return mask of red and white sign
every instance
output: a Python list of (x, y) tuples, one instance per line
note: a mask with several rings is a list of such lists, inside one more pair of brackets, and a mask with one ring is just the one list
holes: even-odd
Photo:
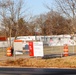
[(34, 51), (33, 46), (33, 42), (29, 42), (29, 54), (30, 56), (34, 56)]
[(29, 42), (29, 50), (30, 54), (28, 55), (33, 56), (43, 56), (44, 55), (43, 50), (43, 42)]

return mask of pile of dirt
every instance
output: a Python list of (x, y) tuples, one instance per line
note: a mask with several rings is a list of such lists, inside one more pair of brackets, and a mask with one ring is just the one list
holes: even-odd
[(5, 66), (18, 67), (34, 67), (45, 68), (49, 68), (53, 67), (58, 68), (76, 68), (76, 56), (67, 56), (69, 57), (55, 58), (46, 59), (38, 58), (21, 58), (14, 60), (9, 60), (9, 59), (3, 62), (0, 62), (0, 66)]

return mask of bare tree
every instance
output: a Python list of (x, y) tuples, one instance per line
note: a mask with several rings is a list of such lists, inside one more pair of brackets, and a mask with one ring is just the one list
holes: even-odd
[[(54, 35), (65, 34), (69, 34), (71, 32), (70, 28), (69, 24), (70, 26), (71, 20), (69, 19), (67, 19), (64, 17), (59, 13), (55, 11), (51, 11), (46, 14), (39, 17), (35, 20), (37, 27), (39, 24), (39, 26), (41, 30), (41, 34), (44, 35)], [(72, 29), (72, 28), (71, 27), (71, 29)]]
[(69, 20), (68, 20), (65, 18), (59, 13), (55, 11), (52, 11), (48, 13), (47, 14), (46, 16), (47, 18), (45, 22), (46, 28), (45, 26), (47, 35), (50, 35), (55, 34), (53, 35), (60, 34), (69, 34), (70, 32), (71, 31), (69, 26), (67, 25), (70, 24)]
[(76, 0), (55, 0), (58, 8), (58, 12), (59, 10), (66, 18), (70, 18), (71, 20), (71, 27), (73, 27), (73, 28), (72, 32), (76, 32), (76, 26), (75, 22), (76, 12)]
[[(18, 22), (21, 18), (25, 18), (25, 10), (27, 10), (22, 8), (24, 7), (22, 7), (24, 3), (23, 0), (16, 0), (18, 1), (12, 0), (0, 0), (0, 9), (1, 7), (0, 12), (0, 18), (1, 16), (2, 25), (0, 26), (4, 26), (2, 27), (6, 29), (6, 31), (8, 31), (10, 39), (11, 40), (12, 27), (13, 29), (14, 27), (15, 33), (14, 32), (15, 35), (15, 39), (18, 35), (19, 27), (19, 22)], [(11, 46), (11, 41), (10, 44)]]
[(35, 24), (36, 29), (39, 29), (39, 33), (42, 35), (46, 35), (46, 32), (45, 29), (46, 31), (45, 27), (46, 15), (42, 14), (38, 16), (35, 20), (36, 26)]

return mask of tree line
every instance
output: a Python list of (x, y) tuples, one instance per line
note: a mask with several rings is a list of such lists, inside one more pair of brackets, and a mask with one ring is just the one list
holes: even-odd
[(57, 10), (53, 10), (52, 8), (47, 5), (46, 4), (46, 8), (50, 10), (48, 13), (44, 14), (42, 14), (32, 17), (29, 18), (29, 20), (28, 22), (25, 18), (29, 15), (26, 15), (26, 11), (27, 11), (26, 5), (24, 5), (24, 1), (26, 0), (16, 0), (18, 1), (12, 0), (0, 0), (0, 36), (2, 36), (11, 37), (11, 36), (16, 38), (18, 36), (27, 36), (32, 35), (30, 36), (39, 35), (54, 35), (67, 34), (71, 34), (76, 32), (76, 20), (75, 22), (76, 18), (75, 16), (76, 14), (76, 0), (55, 0), (56, 4), (55, 5), (57, 6), (54, 6), (58, 9)]

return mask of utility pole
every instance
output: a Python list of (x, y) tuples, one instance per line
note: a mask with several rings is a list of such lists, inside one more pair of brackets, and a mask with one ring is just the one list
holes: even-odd
[(37, 41), (37, 33), (36, 35), (37, 31), (37, 26), (35, 24), (35, 41)]

